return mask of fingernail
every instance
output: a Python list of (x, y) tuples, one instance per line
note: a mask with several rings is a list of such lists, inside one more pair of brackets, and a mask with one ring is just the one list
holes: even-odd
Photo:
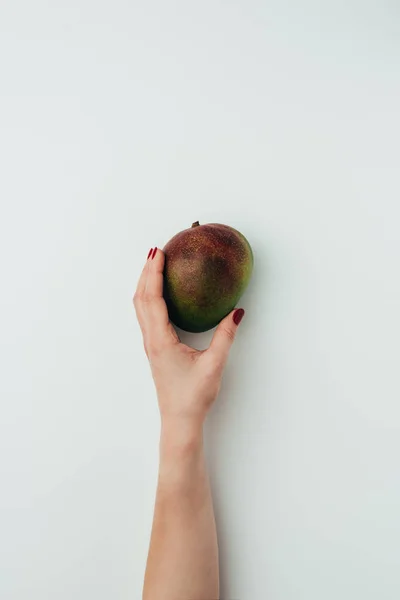
[(234, 323), (238, 326), (240, 323), (245, 313), (244, 309), (240, 308), (236, 310), (235, 311), (233, 314), (233, 319)]
[(147, 254), (147, 258), (148, 260), (150, 256), (153, 250), (153, 249), (152, 247), (149, 251), (148, 256)]
[(152, 253), (151, 258), (152, 259), (154, 259), (155, 256), (157, 251), (157, 247), (155, 247)]

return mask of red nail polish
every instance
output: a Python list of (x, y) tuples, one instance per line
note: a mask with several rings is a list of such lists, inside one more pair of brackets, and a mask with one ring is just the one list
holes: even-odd
[(147, 254), (147, 259), (149, 259), (149, 258), (152, 253), (153, 249), (152, 247), (149, 251), (148, 256)]
[(236, 310), (235, 311), (233, 314), (233, 319), (234, 323), (238, 326), (240, 323), (245, 313), (244, 309), (240, 308)]
[(151, 256), (151, 259), (154, 259), (155, 256), (157, 251), (157, 247), (155, 247)]

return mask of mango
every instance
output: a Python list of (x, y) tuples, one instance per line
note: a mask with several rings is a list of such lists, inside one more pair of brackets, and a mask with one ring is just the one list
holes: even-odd
[(190, 227), (175, 235), (164, 247), (165, 258), (164, 279), (164, 296), (167, 306), (170, 320), (180, 329), (190, 332), (204, 332), (216, 326), (236, 305), (247, 286), (251, 277), (254, 262), (252, 249), (245, 236), (235, 229), (226, 225), (213, 223), (202, 225), (197, 221)]

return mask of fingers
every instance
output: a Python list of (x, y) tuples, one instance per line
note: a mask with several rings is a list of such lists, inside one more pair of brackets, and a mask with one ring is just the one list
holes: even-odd
[(133, 301), (139, 323), (142, 330), (144, 330), (144, 305), (143, 301), (146, 288), (146, 284), (150, 257), (153, 251), (153, 248), (151, 248), (147, 256), (146, 262), (142, 270), (137, 286), (134, 296)]
[(145, 346), (149, 351), (163, 347), (166, 343), (174, 341), (179, 341), (176, 333), (169, 321), (168, 311), (163, 296), (163, 272), (165, 260), (165, 256), (162, 250), (154, 248), (149, 255), (138, 284), (134, 299), (134, 303), (138, 319), (143, 333)]
[(163, 272), (165, 261), (165, 256), (162, 250), (155, 248), (149, 261), (148, 272), (144, 297), (145, 312), (148, 329), (154, 332), (159, 337), (165, 334), (169, 326), (169, 320), (167, 308), (163, 296)]
[(148, 261), (149, 266), (148, 275), (146, 282), (145, 295), (148, 298), (156, 298), (154, 297), (162, 298), (163, 292), (163, 274), (165, 259), (164, 252), (156, 247), (152, 252)]
[(136, 291), (135, 296), (141, 296), (144, 294), (146, 286), (147, 276), (148, 271), (149, 259), (152, 254), (153, 250), (153, 248), (151, 248), (148, 254), (147, 259), (140, 276), (137, 287)]
[(218, 325), (213, 337), (208, 352), (221, 366), (224, 366), (227, 360), (229, 352), (235, 338), (238, 326), (245, 313), (244, 309), (239, 308), (228, 314)]

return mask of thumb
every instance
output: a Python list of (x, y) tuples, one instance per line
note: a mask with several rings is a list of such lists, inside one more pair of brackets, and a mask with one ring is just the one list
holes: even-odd
[(235, 339), (237, 328), (245, 313), (244, 309), (238, 308), (230, 313), (221, 321), (217, 327), (211, 342), (209, 350), (215, 356), (216, 356), (225, 364), (228, 357), (229, 351)]

